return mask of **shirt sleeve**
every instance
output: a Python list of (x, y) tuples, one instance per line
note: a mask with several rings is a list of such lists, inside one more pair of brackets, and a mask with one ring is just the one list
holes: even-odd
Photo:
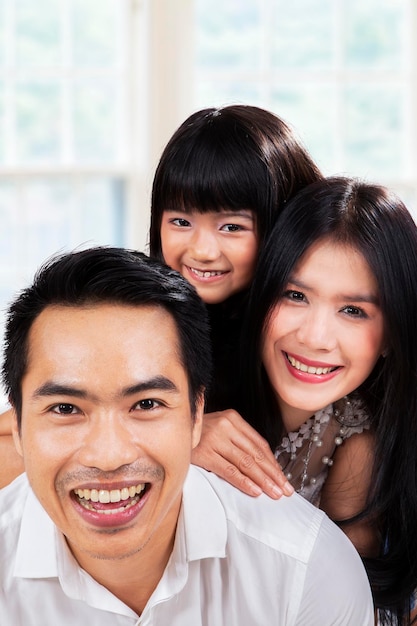
[(371, 592), (367, 576), (361, 560), (354, 546), (341, 530), (326, 517), (322, 523), (319, 534), (308, 565), (299, 613), (296, 622), (297, 626), (353, 626), (374, 626), (375, 622), (374, 611)]

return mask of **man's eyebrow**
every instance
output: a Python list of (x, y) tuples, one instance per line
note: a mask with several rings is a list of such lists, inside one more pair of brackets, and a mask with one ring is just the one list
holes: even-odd
[[(56, 383), (52, 381), (47, 381), (35, 390), (32, 395), (33, 398), (37, 398), (60, 395), (65, 396), (70, 396), (82, 399), (91, 398), (95, 397), (86, 390), (72, 385)], [(178, 389), (172, 380), (164, 376), (157, 376), (125, 387), (117, 394), (120, 397), (125, 397), (146, 391), (157, 390), (169, 391), (178, 393)]]
[(177, 387), (172, 380), (164, 376), (157, 376), (148, 380), (123, 388), (120, 394), (123, 397), (146, 391), (153, 390), (159, 390), (177, 392), (179, 391)]

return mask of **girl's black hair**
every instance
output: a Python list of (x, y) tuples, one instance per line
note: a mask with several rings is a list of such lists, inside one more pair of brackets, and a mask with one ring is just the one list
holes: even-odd
[[(271, 112), (254, 106), (234, 105), (218, 109), (210, 108), (198, 111), (185, 120), (171, 138), (161, 156), (153, 182), (149, 244), (150, 255), (162, 261), (161, 223), (164, 210), (189, 212), (195, 210), (202, 213), (212, 211), (248, 209), (255, 213), (258, 238), (260, 249), (286, 202), (301, 189), (322, 176), (318, 168), (289, 125)], [(226, 409), (234, 406), (237, 391), (238, 345), (243, 312), (246, 305), (247, 291), (236, 294), (223, 303), (208, 306), (211, 326), (214, 363), (214, 377), (212, 386), (207, 398), (206, 411)]]
[(160, 231), (163, 210), (199, 211), (203, 213), (209, 211), (248, 209), (255, 211), (261, 246), (285, 203), (301, 189), (321, 177), (320, 171), (289, 125), (273, 113), (257, 107), (244, 105), (233, 105), (222, 108), (209, 108), (198, 111), (185, 120), (170, 139), (161, 156), (153, 182), (149, 247), (150, 255), (162, 260)]
[(315, 183), (300, 192), (288, 205), (278, 220), (265, 247), (260, 254), (257, 274), (252, 286), (243, 333), (241, 395), (240, 409), (245, 418), (266, 438), (273, 451), (285, 433), (278, 405), (262, 364), (261, 351), (263, 331), (273, 308), (283, 294), (293, 269), (312, 244), (326, 238), (354, 248), (363, 255), (377, 281), (381, 308), (383, 314), (386, 345), (386, 358), (381, 356), (371, 374), (358, 390), (368, 410), (375, 439), (375, 457), (370, 491), (365, 509), (360, 516), (377, 522), (383, 541), (379, 557), (364, 559), (376, 606), (381, 609), (381, 624), (408, 624), (409, 597), (417, 586), (417, 228), (410, 214), (400, 199), (383, 187), (345, 178), (329, 178)]

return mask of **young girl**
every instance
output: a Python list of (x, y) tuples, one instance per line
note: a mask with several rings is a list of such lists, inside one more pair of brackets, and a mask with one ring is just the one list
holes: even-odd
[[(214, 357), (214, 380), (207, 400), (206, 441), (210, 442), (209, 461), (212, 462), (212, 450), (216, 450), (215, 470), (252, 495), (259, 495), (263, 490), (272, 497), (291, 492), (291, 488), (282, 476), (267, 443), (233, 410), (237, 397), (236, 383), (238, 344), (242, 318), (259, 251), (285, 203), (301, 189), (321, 177), (321, 173), (306, 150), (286, 123), (275, 115), (258, 107), (235, 105), (217, 109), (205, 109), (191, 115), (176, 131), (163, 152), (154, 177), (149, 242), (150, 253), (182, 273), (196, 288), (199, 294), (208, 305), (211, 320)], [(206, 451), (204, 446), (193, 460), (204, 466)], [(0, 429), (10, 430), (6, 415), (0, 419)], [(223, 450), (224, 440), (234, 443)], [(225, 460), (225, 455), (232, 456), (233, 464)]]
[(381, 624), (409, 624), (410, 599), (417, 584), (417, 228), (401, 201), (383, 188), (342, 177), (317, 182), (299, 193), (280, 216), (260, 257), (242, 336), (242, 396), (238, 407), (245, 418), (266, 439), (296, 490), (327, 512), (342, 527), (364, 558)]
[(208, 410), (226, 409), (234, 405), (235, 358), (243, 307), (254, 274), (258, 253), (285, 203), (301, 189), (322, 176), (307, 152), (284, 121), (267, 111), (256, 107), (236, 105), (217, 109), (205, 109), (191, 115), (174, 134), (162, 154), (153, 182), (150, 234), (150, 253), (180, 272), (193, 284), (204, 301), (208, 304), (212, 321), (215, 364), (215, 380), (207, 401)]

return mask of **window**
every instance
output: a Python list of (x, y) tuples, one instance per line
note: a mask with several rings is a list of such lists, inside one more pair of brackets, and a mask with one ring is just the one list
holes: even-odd
[(417, 216), (417, 101), (416, 3), (412, 0), (299, 0), (292, 2), (280, 0), (196, 0), (196, 24), (195, 108), (239, 102), (258, 105), (273, 111), (292, 124), (326, 174), (336, 173), (357, 175), (394, 187)]
[[(135, 4), (129, 0), (3, 0), (0, 4), (0, 190), (1, 243), (0, 248), (0, 305), (2, 309), (14, 292), (30, 279), (35, 268), (46, 258), (57, 251), (95, 244), (137, 245), (140, 237), (132, 237), (135, 178), (141, 174), (138, 148), (133, 141), (132, 59), (133, 51), (132, 25)], [(140, 75), (142, 65), (136, 64), (136, 72)]]

